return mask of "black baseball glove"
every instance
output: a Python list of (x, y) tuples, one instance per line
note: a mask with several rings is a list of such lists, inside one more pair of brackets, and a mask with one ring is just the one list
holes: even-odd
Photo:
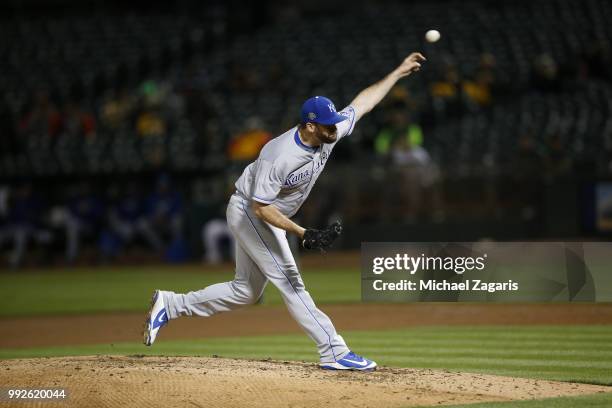
[(305, 249), (319, 249), (323, 250), (330, 247), (342, 232), (342, 227), (339, 221), (336, 221), (328, 227), (322, 230), (312, 229), (307, 229), (304, 234), (302, 244)]

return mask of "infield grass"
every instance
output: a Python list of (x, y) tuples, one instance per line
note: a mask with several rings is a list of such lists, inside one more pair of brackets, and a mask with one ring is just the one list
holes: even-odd
[(574, 397), (569, 397), (553, 398), (541, 400), (520, 401), (489, 403), (484, 403), (460, 405), (445, 405), (444, 408), (608, 408), (612, 406), (612, 395), (608, 394), (597, 394)]
[[(374, 359), (381, 365), (404, 367), (443, 369), (607, 385), (612, 385), (612, 326), (480, 326), (462, 327), (425, 327), (380, 331), (343, 331), (343, 335), (354, 351)], [(305, 336), (299, 334), (293, 335), (257, 336), (163, 341), (163, 331), (159, 341), (150, 349), (138, 343), (131, 343), (27, 349), (0, 349), (0, 358), (12, 358), (94, 354), (212, 356), (259, 359), (268, 358), (290, 360), (316, 361), (316, 353), (312, 342)]]

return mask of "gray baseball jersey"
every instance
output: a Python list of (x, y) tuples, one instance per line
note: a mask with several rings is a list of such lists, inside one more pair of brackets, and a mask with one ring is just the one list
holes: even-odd
[(211, 316), (218, 313), (234, 310), (253, 303), (261, 296), (268, 282), (272, 282), (278, 289), (291, 315), (315, 343), (322, 363), (336, 362), (350, 352), (343, 338), (337, 332), (329, 317), (316, 306), (305, 286), (286, 239), (286, 232), (258, 218), (251, 207), (252, 200), (275, 205), (287, 216), (293, 216), (305, 200), (323, 169), (335, 144), (343, 137), (351, 133), (355, 124), (355, 110), (350, 106), (339, 112), (348, 118), (337, 125), (338, 140), (332, 144), (325, 144), (315, 148), (304, 145), (297, 134), (297, 127), (272, 140), (264, 146), (258, 159), (247, 167), (236, 184), (237, 192), (231, 197), (227, 210), (228, 225), (236, 240), (235, 251), (236, 267), (235, 276), (232, 281), (212, 285), (203, 289), (183, 294), (166, 291), (161, 292), (169, 319), (175, 319), (184, 315)]
[(322, 171), (335, 145), (344, 137), (352, 132), (355, 124), (355, 110), (351, 105), (339, 112), (348, 119), (337, 124), (337, 141), (331, 144), (323, 144), (315, 148), (303, 144), (299, 136), (297, 127), (293, 128), (269, 142), (263, 147), (257, 160), (246, 167), (240, 178), (236, 181), (236, 188), (240, 195), (247, 199), (267, 204), (273, 203), (285, 216), (292, 217), (297, 212), (308, 196), (312, 188)]

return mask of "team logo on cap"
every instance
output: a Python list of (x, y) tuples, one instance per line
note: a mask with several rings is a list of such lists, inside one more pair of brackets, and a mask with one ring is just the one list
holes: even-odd
[(328, 103), (328, 107), (330, 111), (331, 112), (336, 112), (336, 110), (335, 106), (331, 103), (329, 105)]
[(314, 112), (310, 112), (308, 115), (308, 117), (311, 121), (312, 120), (316, 119), (316, 114)]

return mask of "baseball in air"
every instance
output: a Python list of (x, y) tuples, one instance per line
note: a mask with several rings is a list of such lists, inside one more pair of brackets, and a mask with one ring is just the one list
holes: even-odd
[(425, 37), (426, 41), (430, 43), (434, 43), (438, 41), (439, 40), (441, 36), (439, 31), (435, 30), (430, 30), (426, 32)]

